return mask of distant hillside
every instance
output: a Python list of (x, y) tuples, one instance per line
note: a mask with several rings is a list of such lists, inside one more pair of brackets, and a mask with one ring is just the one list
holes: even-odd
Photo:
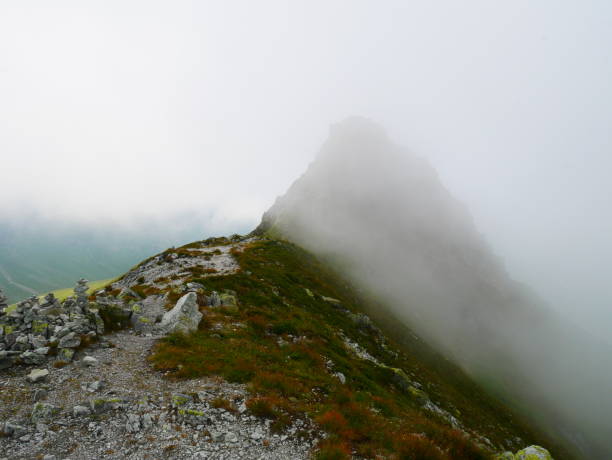
[(314, 162), (264, 216), (255, 234), (288, 239), (324, 258), (364, 290), (380, 300), (384, 310), (411, 326), (450, 358), (555, 435), (564, 439), (586, 458), (606, 458), (612, 456), (612, 446), (608, 435), (612, 404), (608, 394), (612, 384), (612, 370), (609, 365), (610, 347), (591, 339), (560, 319), (527, 289), (512, 280), (477, 230), (467, 209), (446, 191), (430, 164), (390, 141), (381, 126), (360, 118), (353, 118), (333, 126), (329, 137)]
[(116, 228), (112, 226), (81, 225), (63, 226), (56, 223), (36, 218), (14, 222), (9, 220), (0, 225), (0, 288), (4, 290), (11, 303), (16, 302), (35, 294), (45, 293), (52, 290), (74, 286), (75, 282), (82, 277), (92, 280), (113, 278), (124, 272), (141, 260), (151, 254), (172, 246), (206, 236), (206, 228), (199, 221), (182, 216), (176, 219), (182, 226), (175, 229), (169, 217), (166, 227), (155, 223), (144, 226), (146, 230)]
[(139, 242), (134, 238), (117, 239), (113, 241), (106, 240), (101, 235), (89, 234), (85, 232), (72, 232), (65, 234), (49, 235), (44, 232), (25, 234), (0, 229), (0, 286), (7, 294), (10, 302), (15, 302), (35, 294), (53, 290), (62, 287), (73, 286), (78, 278), (85, 277), (92, 279), (103, 279), (116, 276), (132, 266), (152, 251), (161, 249), (150, 243)]

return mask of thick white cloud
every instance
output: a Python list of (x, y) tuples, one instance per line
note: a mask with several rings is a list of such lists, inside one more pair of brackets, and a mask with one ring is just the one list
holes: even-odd
[(392, 138), (430, 159), (450, 189), (470, 206), (480, 228), (517, 278), (533, 285), (558, 308), (592, 330), (604, 333), (604, 319), (609, 323), (612, 288), (606, 278), (612, 259), (611, 162), (612, 68), (610, 20), (612, 9), (607, 1), (424, 2), (343, 0), (298, 2), (274, 1), (104, 1), (9, 1), (0, 4), (0, 216), (5, 221), (33, 211), (65, 221), (125, 223), (184, 212), (213, 216), (220, 229), (255, 225), (260, 215), (304, 169), (325, 137), (329, 124), (352, 114), (363, 114), (386, 126)]

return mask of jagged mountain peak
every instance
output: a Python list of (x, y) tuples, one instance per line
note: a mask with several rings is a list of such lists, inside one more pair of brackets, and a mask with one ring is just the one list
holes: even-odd
[[(487, 382), (497, 394), (528, 407), (535, 407), (550, 430), (587, 455), (599, 455), (610, 450), (605, 432), (600, 423), (612, 410), (603, 391), (576, 394), (576, 384), (591, 388), (593, 376), (612, 383), (612, 374), (602, 364), (609, 348), (583, 334), (555, 314), (527, 288), (514, 281), (478, 230), (467, 208), (448, 192), (430, 163), (391, 141), (380, 126), (365, 118), (350, 118), (331, 127), (329, 136), (309, 168), (264, 215), (256, 233), (288, 239), (320, 256), (384, 304), (384, 308), (412, 326), (467, 371)], [(572, 382), (562, 377), (569, 374), (577, 376)], [(580, 357), (589, 354), (594, 359), (587, 361)]]

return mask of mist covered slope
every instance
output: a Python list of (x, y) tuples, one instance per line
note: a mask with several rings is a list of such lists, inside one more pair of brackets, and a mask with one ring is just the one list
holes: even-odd
[(383, 301), (383, 309), (400, 318), (442, 350), (449, 357), (553, 435), (564, 440), (586, 458), (609, 458), (612, 454), (612, 444), (608, 437), (612, 415), (612, 401), (609, 397), (612, 381), (609, 359), (612, 350), (564, 322), (525, 287), (514, 282), (478, 232), (467, 209), (450, 195), (427, 162), (391, 142), (381, 127), (365, 119), (351, 118), (332, 127), (329, 137), (315, 161), (265, 215), (256, 233), (286, 238), (324, 258), (370, 293)]

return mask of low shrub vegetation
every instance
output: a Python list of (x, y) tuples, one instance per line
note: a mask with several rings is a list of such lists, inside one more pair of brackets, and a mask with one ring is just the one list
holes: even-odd
[[(260, 240), (241, 250), (232, 252), (242, 268), (237, 274), (199, 277), (195, 274), (190, 280), (204, 285), (208, 291), (235, 291), (240, 303), (238, 308), (204, 308), (206, 326), (189, 335), (174, 334), (162, 339), (157, 345), (151, 358), (156, 368), (169, 372), (173, 378), (191, 378), (201, 376), (220, 376), (229, 381), (248, 384), (252, 397), (246, 404), (251, 413), (273, 421), (272, 428), (281, 432), (295, 417), (310, 416), (328, 435), (314, 453), (319, 460), (348, 459), (353, 455), (369, 458), (408, 459), (461, 459), (478, 460), (490, 458), (491, 452), (477, 444), (475, 435), (469, 436), (457, 430), (446, 420), (424, 409), (421, 400), (398, 385), (390, 368), (399, 368), (409, 375), (416, 376), (433, 402), (447, 402), (446, 409), (460, 418), (466, 432), (482, 434), (499, 446), (507, 439), (519, 436), (527, 442), (537, 443), (538, 435), (531, 432), (516, 418), (507, 416), (509, 410), (487, 397), (460, 370), (429, 348), (410, 331), (405, 329), (404, 335), (416, 338), (401, 345), (386, 339), (384, 348), (377, 334), (363, 332), (342, 309), (357, 312), (376, 308), (315, 258), (292, 244), (274, 240)], [(384, 366), (359, 358), (346, 347), (343, 336), (357, 343)], [(323, 300), (323, 296), (340, 300), (341, 308), (335, 303)], [(170, 291), (169, 302), (177, 301)], [(335, 374), (342, 373), (345, 383)]]

